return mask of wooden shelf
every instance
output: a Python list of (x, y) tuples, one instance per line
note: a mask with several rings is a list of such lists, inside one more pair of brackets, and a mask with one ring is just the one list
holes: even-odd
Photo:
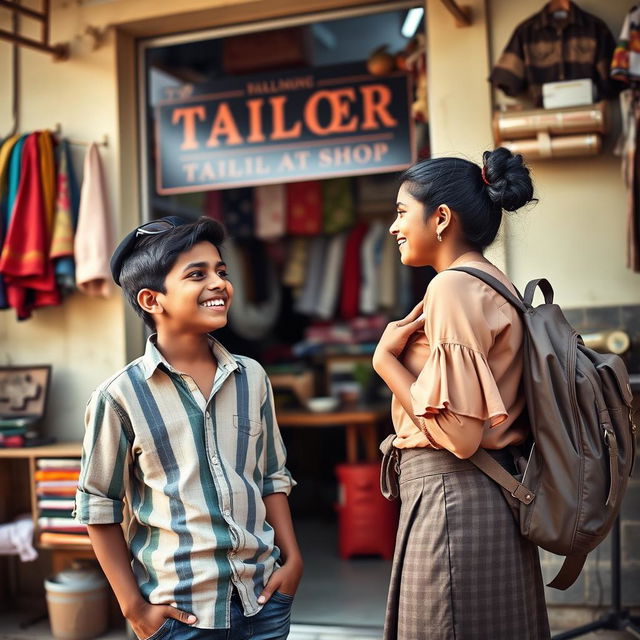
[(0, 458), (25, 459), (31, 459), (49, 457), (80, 457), (82, 453), (82, 442), (62, 442), (36, 447), (0, 448)]

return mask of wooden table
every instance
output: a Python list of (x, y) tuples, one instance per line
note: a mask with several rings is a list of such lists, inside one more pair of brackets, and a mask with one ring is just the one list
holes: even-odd
[(358, 438), (361, 438), (364, 446), (365, 458), (367, 462), (377, 462), (379, 458), (377, 424), (389, 417), (390, 413), (389, 406), (381, 407), (345, 409), (329, 412), (316, 413), (305, 410), (292, 411), (288, 410), (277, 411), (277, 419), (280, 427), (295, 428), (328, 428), (343, 427), (345, 431), (345, 443), (348, 463), (358, 463)]

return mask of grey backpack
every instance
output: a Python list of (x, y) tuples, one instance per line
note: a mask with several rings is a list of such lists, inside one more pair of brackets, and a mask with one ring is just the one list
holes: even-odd
[[(534, 280), (527, 285), (523, 298), (515, 296), (499, 281), (483, 271), (464, 267), (452, 268), (475, 276), (494, 289), (520, 312), (524, 328), (524, 345), (523, 386), (532, 441), (516, 464), (519, 474), (513, 477), (482, 448), (469, 459), (502, 487), (516, 514), (522, 535), (544, 549), (566, 557), (561, 569), (549, 586), (565, 590), (577, 579), (588, 554), (606, 537), (619, 512), (635, 456), (635, 429), (631, 413), (632, 397), (627, 370), (621, 358), (615, 355), (598, 353), (586, 347), (553, 300), (553, 289), (546, 279)], [(544, 305), (532, 306), (534, 294), (538, 286), (544, 296)]]

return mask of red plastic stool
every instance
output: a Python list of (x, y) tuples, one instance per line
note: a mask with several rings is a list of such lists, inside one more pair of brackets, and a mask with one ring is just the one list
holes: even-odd
[(398, 503), (389, 501), (382, 496), (379, 483), (380, 463), (361, 463), (359, 464), (341, 464), (336, 466), (335, 470), (338, 480), (339, 496), (337, 508), (339, 524), (339, 555), (344, 559), (357, 555), (380, 555), (386, 559), (392, 559), (398, 522)]

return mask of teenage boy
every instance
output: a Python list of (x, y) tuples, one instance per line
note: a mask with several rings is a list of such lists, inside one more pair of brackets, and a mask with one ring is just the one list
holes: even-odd
[[(206, 217), (190, 223), (174, 216), (145, 224), (129, 234), (116, 249), (111, 262), (112, 276), (136, 311), (155, 332), (148, 340), (145, 353), (98, 387), (88, 404), (81, 473), (76, 500), (76, 519), (87, 524), (94, 551), (126, 617), (139, 638), (182, 640), (252, 638), (256, 640), (284, 639), (288, 636), (291, 604), (302, 573), (302, 562), (290, 515), (287, 496), (295, 483), (285, 466), (286, 453), (275, 418), (272, 391), (264, 370), (252, 359), (231, 355), (210, 333), (226, 325), (233, 291), (219, 248), (225, 236), (221, 225)], [(130, 517), (126, 539), (121, 526), (125, 496)]]

